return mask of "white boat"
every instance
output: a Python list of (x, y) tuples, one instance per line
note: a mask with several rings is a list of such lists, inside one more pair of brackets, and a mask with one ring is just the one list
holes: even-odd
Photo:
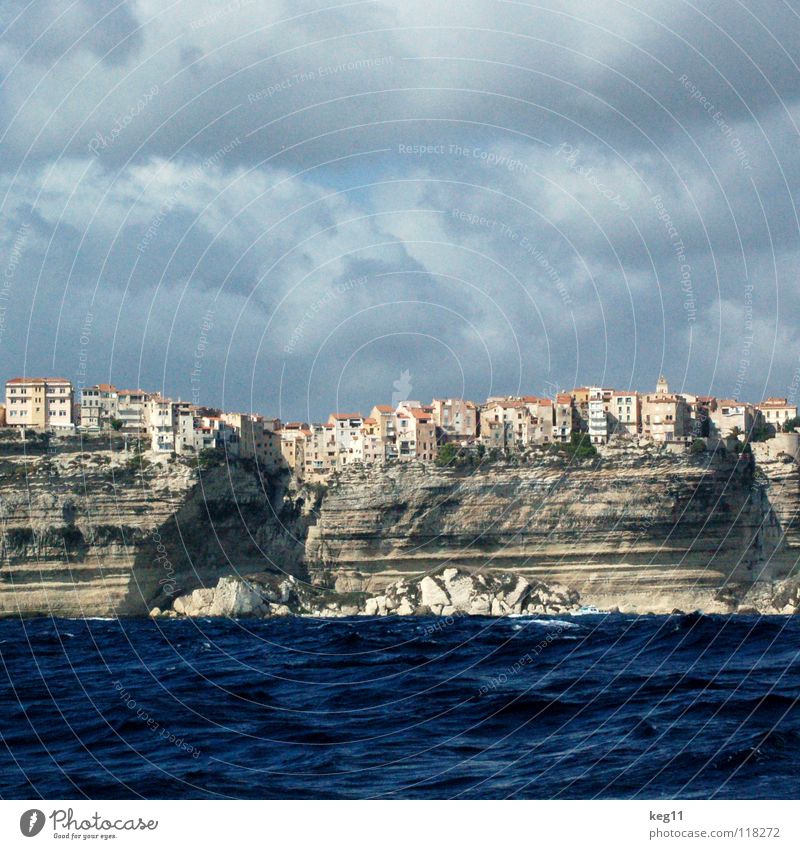
[(585, 615), (602, 614), (606, 612), (599, 610), (596, 606), (592, 605), (585, 605), (580, 608), (571, 615), (575, 616), (580, 615)]

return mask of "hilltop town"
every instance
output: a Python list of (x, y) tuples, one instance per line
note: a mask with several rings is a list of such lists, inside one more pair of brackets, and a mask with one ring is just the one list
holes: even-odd
[(667, 613), (673, 610), (792, 612), (800, 610), (798, 494), (800, 431), (797, 407), (786, 398), (769, 398), (757, 405), (673, 391), (663, 377), (649, 394), (584, 386), (548, 398), (536, 396), (492, 397), (481, 403), (453, 398), (374, 405), (368, 413), (332, 413), (324, 423), (284, 422), (269, 416), (213, 409), (153, 393), (102, 384), (76, 388), (65, 379), (15, 378), (7, 381), (0, 434), (0, 562), (0, 614), (59, 615), (341, 615), (398, 613), (559, 613), (587, 602), (603, 608)]
[(408, 399), (393, 405), (375, 404), (368, 414), (334, 412), (325, 423), (282, 422), (277, 418), (252, 413), (228, 412), (138, 389), (119, 389), (107, 383), (76, 389), (68, 379), (15, 377), (6, 382), (5, 406), (0, 406), (0, 426), (26, 434), (45, 431), (60, 434), (118, 432), (136, 440), (141, 449), (157, 455), (198, 455), (207, 450), (223, 450), (227, 456), (253, 459), (269, 471), (288, 469), (300, 480), (319, 482), (347, 466), (384, 464), (393, 461), (441, 461), (458, 456), (507, 456), (537, 447), (582, 448), (591, 453), (599, 446), (624, 440), (633, 445), (656, 443), (676, 452), (714, 447), (717, 442), (758, 444), (789, 433), (794, 440), (780, 439), (786, 454), (799, 455), (795, 428), (800, 427), (797, 405), (785, 398), (768, 398), (758, 404), (673, 391), (662, 375), (652, 393), (594, 387), (579, 387), (551, 398), (530, 395), (491, 397), (481, 404), (461, 398), (433, 399), (430, 404)]

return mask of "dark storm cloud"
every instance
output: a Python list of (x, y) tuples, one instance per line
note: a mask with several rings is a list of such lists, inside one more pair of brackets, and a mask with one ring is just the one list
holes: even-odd
[[(800, 18), (789, 4), (560, 2), (546, 6), (495, 2), (319, 3), (87, 3), (10, 5), (9, 25), (0, 38), (3, 250), (9, 272), (3, 282), (2, 371), (60, 371), (73, 378), (81, 355), (89, 358), (98, 379), (150, 384), (187, 396), (198, 330), (213, 313), (201, 382), (208, 400), (302, 417), (389, 400), (399, 373), (410, 371), (413, 395), (536, 391), (585, 382), (648, 387), (660, 370), (705, 392), (786, 393), (798, 363), (796, 283), (798, 157)], [(80, 351), (90, 315), (90, 351)]]

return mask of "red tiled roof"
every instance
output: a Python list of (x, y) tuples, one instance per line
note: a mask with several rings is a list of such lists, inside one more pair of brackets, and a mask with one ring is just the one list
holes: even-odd
[(330, 417), (338, 420), (357, 419), (361, 419), (362, 417), (360, 413), (345, 414), (335, 413), (331, 413)]
[(493, 402), (487, 406), (491, 407), (500, 406), (506, 408), (521, 408), (525, 407), (524, 401), (508, 400), (501, 401)]
[(780, 398), (770, 397), (761, 402), (760, 407), (795, 407), (797, 404), (789, 403), (786, 398)]
[(35, 384), (44, 383), (69, 383), (70, 381), (64, 378), (46, 377), (48, 378), (38, 378), (16, 377), (18, 378), (13, 378), (7, 381), (8, 384), (37, 383)]
[(559, 393), (556, 397), (557, 403), (562, 404), (571, 404), (572, 396), (568, 393)]
[(389, 413), (393, 412), (394, 408), (389, 405), (375, 405), (375, 409), (376, 409), (381, 412), (389, 412)]

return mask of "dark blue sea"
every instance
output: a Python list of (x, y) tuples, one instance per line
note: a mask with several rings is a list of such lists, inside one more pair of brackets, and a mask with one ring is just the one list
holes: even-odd
[(797, 798), (800, 794), (800, 659), (800, 618), (707, 616), (631, 617), (615, 615), (567, 618), (346, 619), (87, 621), (42, 619), (0, 621), (0, 793), (1, 797), (144, 798)]

